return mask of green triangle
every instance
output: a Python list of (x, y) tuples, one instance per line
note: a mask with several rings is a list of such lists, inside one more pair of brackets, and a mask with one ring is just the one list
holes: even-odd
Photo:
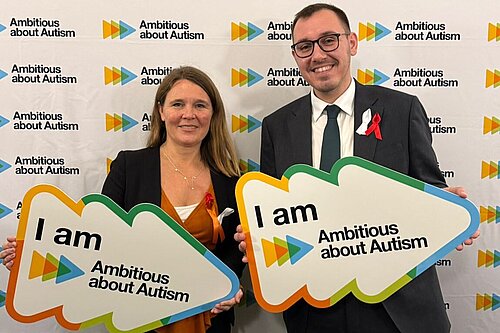
[(120, 71), (121, 77), (121, 82), (127, 81), (125, 80), (130, 76), (128, 75), (124, 72), (124, 71)]
[(289, 243), (287, 243), (288, 248), (290, 256), (291, 257), (292, 257), (298, 252), (299, 252), (301, 248), (293, 244)]
[(0, 292), (0, 304), (4, 302), (6, 298), (7, 297), (3, 296)]
[(124, 117), (122, 117), (122, 128), (126, 128), (130, 123), (130, 121), (129, 121)]
[(411, 270), (411, 271), (407, 273), (408, 276), (413, 279), (417, 276), (417, 271), (416, 266), (415, 268)]
[(57, 272), (57, 277), (58, 277), (62, 276), (71, 272), (71, 270), (63, 264), (60, 261), (59, 264)]

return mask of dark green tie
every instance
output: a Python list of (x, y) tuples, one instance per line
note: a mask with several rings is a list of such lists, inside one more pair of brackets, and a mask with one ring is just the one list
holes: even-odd
[(341, 110), (338, 106), (334, 105), (329, 105), (324, 109), (327, 111), (328, 119), (327, 124), (324, 130), (321, 153), (320, 169), (329, 173), (333, 165), (340, 157), (340, 136), (337, 118), (338, 115)]

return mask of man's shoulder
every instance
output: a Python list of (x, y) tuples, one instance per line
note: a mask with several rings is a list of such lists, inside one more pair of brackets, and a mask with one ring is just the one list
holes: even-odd
[(416, 96), (401, 91), (381, 86), (373, 85), (365, 85), (358, 83), (357, 86), (359, 92), (365, 94), (383, 98), (387, 97), (388, 98), (411, 99)]
[(310, 93), (300, 97), (281, 107), (272, 113), (266, 116), (263, 120), (270, 121), (280, 121), (288, 117), (293, 113), (302, 111), (306, 111), (311, 108), (310, 103), (311, 105), (310, 98)]

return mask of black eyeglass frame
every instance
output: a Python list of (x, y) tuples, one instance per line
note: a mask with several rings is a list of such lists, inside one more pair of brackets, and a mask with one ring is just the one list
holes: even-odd
[[(325, 52), (331, 52), (337, 50), (340, 45), (340, 36), (343, 35), (347, 36), (351, 34), (352, 33), (332, 33), (325, 35), (315, 40), (307, 40), (298, 42), (290, 46), (295, 54), (299, 58), (307, 58), (311, 56), (314, 52), (314, 48), (316, 43), (322, 51)], [(312, 44), (311, 53), (305, 56), (301, 56), (297, 53), (296, 49), (297, 45), (303, 44), (304, 43), (310, 43)], [(321, 39), (330, 38), (334, 36), (336, 38), (337, 42), (337, 44), (335, 48), (326, 50), (323, 47), (320, 43)]]

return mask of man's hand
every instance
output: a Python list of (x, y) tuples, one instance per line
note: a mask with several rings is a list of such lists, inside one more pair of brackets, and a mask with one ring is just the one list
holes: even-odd
[[(457, 195), (462, 198), (467, 198), (467, 194), (464, 188), (462, 187), (448, 187), (443, 189), (445, 190), (456, 195)], [(480, 230), (478, 229), (470, 238), (466, 240), (460, 245), (456, 247), (457, 252), (458, 251), (462, 251), (464, 249), (464, 245), (472, 245), (475, 239), (477, 239), (480, 235)]]

